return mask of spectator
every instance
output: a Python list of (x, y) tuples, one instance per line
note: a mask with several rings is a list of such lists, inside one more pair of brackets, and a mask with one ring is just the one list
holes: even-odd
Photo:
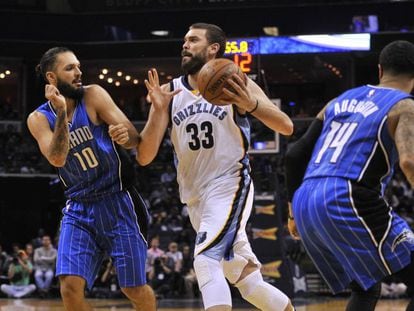
[(151, 286), (155, 292), (157, 296), (161, 298), (164, 297), (170, 297), (171, 291), (173, 287), (172, 280), (173, 282), (174, 264), (174, 260), (170, 257), (164, 254), (155, 258), (153, 267), (150, 271), (148, 277)]
[(45, 296), (49, 291), (54, 277), (55, 271), (54, 272), (57, 253), (56, 249), (52, 245), (50, 236), (44, 235), (42, 239), (42, 246), (35, 249), (34, 255), (34, 259), (35, 271), (34, 275), (37, 287), (41, 296)]
[(4, 251), (3, 250), (1, 243), (0, 245), (0, 284), (4, 283), (5, 280), (8, 280), (7, 273), (7, 268), (9, 261), (9, 255)]
[(13, 243), (12, 244), (12, 250), (11, 257), (16, 257), (18, 253), (21, 248), (20, 244), (16, 242), (15, 242)]
[(171, 257), (174, 261), (175, 267), (174, 271), (180, 273), (182, 268), (182, 264), (183, 256), (182, 252), (178, 250), (178, 244), (175, 242), (170, 242), (168, 246), (168, 250), (166, 253), (167, 256)]
[(25, 247), (24, 251), (25, 249), (26, 254), (27, 254), (29, 259), (33, 266), (34, 262), (34, 249), (32, 243), (26, 243)]
[(194, 261), (193, 253), (191, 250), (189, 245), (185, 244), (182, 249), (183, 260), (182, 263), (182, 275), (184, 278), (184, 284), (185, 290), (184, 294), (186, 298), (194, 298), (198, 292), (198, 287), (197, 280), (195, 272), (193, 268), (193, 259)]
[(109, 297), (113, 298), (121, 296), (121, 293), (116, 274), (116, 270), (112, 260), (110, 257), (109, 260), (106, 266), (106, 268), (104, 272), (101, 277), (101, 283), (107, 285), (109, 289), (111, 294), (110, 293)]
[(170, 242), (168, 246), (168, 251), (166, 252), (166, 256), (167, 256), (173, 260), (174, 264), (174, 270), (172, 271), (170, 285), (171, 283), (171, 291), (173, 296), (176, 297), (181, 296), (184, 292), (184, 278), (183, 278), (181, 273), (182, 269), (182, 264), (183, 256), (182, 252), (178, 249), (178, 244), (175, 242)]
[(42, 239), (45, 234), (45, 230), (42, 228), (40, 228), (36, 237), (34, 238), (33, 239), (31, 243), (32, 243), (34, 249), (35, 249), (42, 246)]
[(0, 275), (3, 271), (4, 267), (5, 267), (9, 257), (6, 251), (4, 251), (2, 246), (0, 243)]
[(151, 239), (150, 243), (150, 247), (147, 252), (146, 272), (148, 276), (151, 271), (153, 270), (154, 266), (154, 262), (156, 258), (162, 256), (160, 255), (164, 255), (164, 251), (159, 248), (159, 240), (158, 236), (156, 236)]
[(94, 287), (92, 290), (93, 297), (98, 298), (117, 298), (122, 296), (116, 274), (116, 270), (112, 260), (109, 256), (108, 258), (103, 261), (101, 271), (98, 275), (98, 277), (95, 282)]
[(11, 284), (2, 284), (0, 288), (2, 292), (6, 294), (10, 297), (17, 298), (21, 298), (27, 296), (36, 290), (36, 286), (34, 284), (30, 284), (30, 275), (33, 271), (33, 267), (29, 260), (27, 255), (24, 250), (18, 250), (16, 257), (13, 258), (12, 262), (9, 267), (8, 272), (8, 277)]

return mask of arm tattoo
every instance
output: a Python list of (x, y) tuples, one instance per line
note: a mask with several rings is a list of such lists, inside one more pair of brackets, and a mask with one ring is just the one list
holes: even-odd
[(66, 110), (59, 110), (57, 113), (57, 117), (55, 125), (54, 134), (51, 144), (50, 149), (50, 155), (53, 157), (58, 157), (63, 155), (66, 156), (69, 150), (69, 134), (67, 121), (66, 114)]
[[(395, 112), (399, 114), (398, 123), (395, 130), (395, 141), (400, 159), (413, 159), (414, 155), (414, 122), (413, 124), (414, 116), (414, 102), (411, 100), (405, 100), (395, 106)], [(414, 161), (411, 165), (406, 165), (403, 171), (407, 179), (412, 186), (414, 186)]]

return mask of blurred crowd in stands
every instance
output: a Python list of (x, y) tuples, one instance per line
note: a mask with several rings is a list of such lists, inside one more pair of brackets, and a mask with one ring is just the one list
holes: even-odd
[(19, 112), (16, 108), (17, 108), (14, 103), (15, 103), (15, 99), (14, 99), (10, 96), (3, 96), (1, 97), (0, 98), (0, 120), (20, 120), (21, 116)]
[(0, 246), (0, 289), (2, 294), (7, 297), (14, 298), (23, 298), (35, 294), (41, 297), (48, 297), (52, 290), (52, 286), (56, 286), (56, 281), (54, 273), (57, 251), (52, 242), (51, 236), (47, 234), (43, 231), (39, 229), (39, 235), (28, 242), (23, 246), (18, 243), (13, 243), (11, 252), (9, 253)]
[[(59, 282), (55, 274), (55, 268), (58, 238), (52, 243), (51, 237), (41, 229), (38, 236), (23, 246), (14, 242), (10, 253), (3, 249), (0, 244), (0, 297), (17, 298), (33, 297), (46, 298), (59, 297)], [(146, 271), (148, 282), (153, 288), (158, 298), (194, 298), (199, 296), (197, 281), (192, 267), (193, 257), (193, 249), (188, 243), (179, 244), (171, 240), (166, 247), (161, 247), (159, 235), (154, 235), (149, 242), (148, 257), (146, 265)], [(118, 298), (123, 297), (119, 287), (114, 266), (111, 257), (105, 257), (92, 289), (87, 292), (87, 296), (91, 298)]]

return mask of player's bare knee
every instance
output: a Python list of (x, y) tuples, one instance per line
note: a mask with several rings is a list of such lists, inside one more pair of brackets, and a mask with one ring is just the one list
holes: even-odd
[(64, 276), (60, 277), (60, 292), (62, 296), (62, 298), (67, 299), (83, 299), (84, 297), (84, 293), (85, 281), (79, 277), (73, 276)]

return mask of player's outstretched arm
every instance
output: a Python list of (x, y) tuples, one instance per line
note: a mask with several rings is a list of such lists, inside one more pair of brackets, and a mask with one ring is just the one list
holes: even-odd
[(107, 91), (99, 85), (90, 85), (85, 88), (85, 101), (89, 107), (93, 107), (93, 111), (87, 112), (93, 114), (94, 111), (97, 114), (90, 116), (93, 122), (98, 123), (104, 122), (109, 125), (109, 134), (113, 141), (127, 149), (135, 148), (138, 143), (139, 135), (135, 127), (122, 111), (115, 103)]
[(244, 84), (242, 79), (238, 75), (234, 74), (228, 82), (235, 91), (235, 93), (223, 87), (223, 92), (232, 99), (242, 113), (246, 112), (251, 114), (258, 119), (269, 128), (284, 135), (291, 135), (293, 132), (293, 123), (289, 116), (279, 109), (266, 95), (263, 91), (254, 81), (247, 77), (246, 78), (248, 83)]

